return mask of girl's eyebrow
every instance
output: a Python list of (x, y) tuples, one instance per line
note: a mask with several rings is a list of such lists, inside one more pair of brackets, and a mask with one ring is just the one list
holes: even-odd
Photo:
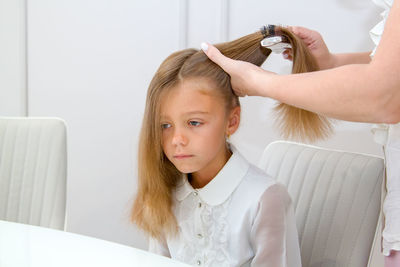
[(184, 113), (187, 115), (198, 114), (209, 114), (209, 112), (203, 111), (192, 111)]
[[(210, 112), (202, 111), (188, 111), (190, 112), (185, 112), (184, 115), (196, 115), (194, 114), (198, 115), (196, 114), (206, 115), (210, 114)], [(162, 115), (160, 117), (161, 120), (168, 120), (169, 118), (168, 116)]]

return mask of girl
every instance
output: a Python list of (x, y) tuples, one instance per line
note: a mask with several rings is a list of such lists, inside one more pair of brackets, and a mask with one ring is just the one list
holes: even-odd
[[(150, 251), (194, 265), (205, 266), (301, 266), (297, 232), (291, 199), (283, 186), (278, 184), (259, 169), (249, 164), (233, 146), (226, 141), (237, 130), (240, 120), (240, 104), (231, 87), (229, 75), (209, 60), (203, 52), (193, 49), (187, 49), (171, 54), (160, 66), (151, 82), (148, 91), (139, 147), (139, 188), (132, 212), (132, 220), (150, 235)], [(258, 32), (217, 46), (232, 57), (261, 65), (272, 51), (259, 45), (264, 36)], [(316, 115), (308, 113), (313, 119), (314, 125), (323, 120)]]

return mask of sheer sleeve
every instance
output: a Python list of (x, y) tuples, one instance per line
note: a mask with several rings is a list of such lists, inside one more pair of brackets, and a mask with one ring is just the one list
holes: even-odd
[(164, 237), (163, 236), (160, 240), (150, 237), (149, 244), (149, 252), (168, 257), (171, 257), (170, 254), (167, 244), (167, 243)]
[(255, 266), (294, 267), (301, 266), (301, 261), (296, 224), (291, 200), (285, 187), (280, 184), (275, 184), (268, 188), (263, 194), (259, 202), (258, 210), (251, 230), (251, 243), (255, 254), (250, 266)]

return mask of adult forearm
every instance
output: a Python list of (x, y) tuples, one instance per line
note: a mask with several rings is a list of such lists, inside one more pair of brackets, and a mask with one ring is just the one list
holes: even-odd
[(332, 57), (331, 68), (333, 68), (345, 65), (352, 64), (366, 64), (370, 62), (371, 60), (370, 53), (372, 52), (363, 52), (361, 53), (347, 53), (333, 54)]
[(263, 75), (262, 71), (256, 74), (258, 82), (255, 86), (259, 88), (255, 90), (261, 95), (273, 98), (279, 101), (331, 117), (344, 120), (367, 122), (379, 122), (394, 123), (399, 121), (399, 110), (395, 104), (398, 100), (398, 96), (391, 93), (396, 85), (383, 77), (376, 70), (372, 64), (356, 64), (352, 65), (348, 65), (333, 69), (316, 72), (291, 75)]

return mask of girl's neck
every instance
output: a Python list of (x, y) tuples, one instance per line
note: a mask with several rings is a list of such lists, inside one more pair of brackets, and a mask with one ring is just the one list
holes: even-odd
[(229, 159), (232, 154), (232, 153), (228, 147), (219, 158), (214, 161), (212, 165), (204, 169), (194, 173), (189, 174), (188, 177), (189, 181), (193, 188), (198, 189), (196, 188), (201, 188), (207, 185), (212, 179), (216, 177), (219, 172), (224, 166)]

